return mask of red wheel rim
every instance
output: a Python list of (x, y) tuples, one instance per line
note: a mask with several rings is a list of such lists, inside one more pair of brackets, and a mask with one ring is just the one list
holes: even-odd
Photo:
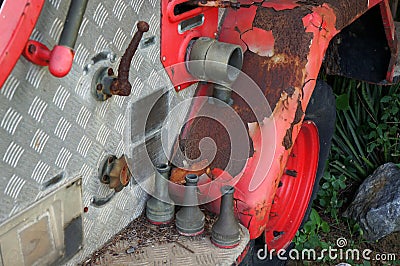
[(300, 226), (309, 203), (313, 188), (318, 164), (319, 152), (319, 141), (318, 130), (313, 122), (306, 121), (303, 124), (295, 142), (289, 157), (272, 205), (269, 220), (265, 230), (265, 239), (269, 250), (273, 249), (278, 250), (283, 249), (288, 247), (294, 237)]

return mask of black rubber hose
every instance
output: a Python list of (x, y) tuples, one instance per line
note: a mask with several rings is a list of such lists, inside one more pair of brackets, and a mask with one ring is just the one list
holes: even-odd
[(71, 0), (68, 12), (61, 35), (59, 42), (59, 45), (68, 47), (74, 49), (77, 38), (79, 29), (82, 22), (85, 11), (87, 6), (88, 0)]

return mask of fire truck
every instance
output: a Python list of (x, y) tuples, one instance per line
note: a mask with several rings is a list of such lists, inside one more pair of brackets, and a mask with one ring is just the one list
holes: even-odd
[[(266, 262), (257, 258), (257, 248), (266, 246), (268, 250), (288, 250), (297, 231), (309, 216), (329, 152), (335, 124), (335, 98), (329, 85), (320, 79), (320, 73), (345, 76), (380, 84), (396, 83), (398, 46), (389, 0), (126, 0), (107, 1), (93, 0), (1, 0), (0, 5), (0, 233), (0, 265), (81, 264), (86, 258), (129, 224), (142, 219), (142, 215), (160, 191), (166, 192), (176, 210), (188, 207), (188, 192), (197, 200), (190, 206), (222, 217), (224, 204), (230, 206), (240, 234), (234, 245), (222, 244), (201, 231), (202, 237), (183, 236), (187, 244), (154, 244), (149, 251), (124, 263), (157, 263), (205, 265), (226, 264), (260, 265)], [(186, 218), (178, 215), (172, 219), (180, 233)]]

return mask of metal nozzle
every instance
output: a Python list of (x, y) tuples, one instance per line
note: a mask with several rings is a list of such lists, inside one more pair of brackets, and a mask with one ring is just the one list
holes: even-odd
[(221, 248), (232, 248), (238, 245), (240, 241), (240, 228), (237, 220), (234, 215), (233, 200), (234, 188), (231, 186), (222, 186), (221, 191), (222, 195), (220, 211), (220, 215), (218, 219), (214, 224), (212, 228), (212, 235), (211, 239), (213, 243), (217, 246)]
[(186, 186), (184, 198), (184, 204), (187, 206), (184, 206), (177, 212), (176, 217), (176, 226), (179, 233), (186, 236), (194, 236), (200, 234), (204, 231), (205, 216), (201, 211), (198, 205), (197, 186), (198, 176), (194, 174), (190, 174), (185, 177), (186, 182)]
[(161, 164), (156, 167), (155, 180), (155, 186), (154, 197), (150, 198), (147, 202), (146, 207), (146, 216), (151, 224), (167, 224), (173, 220), (175, 210), (171, 200), (169, 196), (168, 189), (168, 180), (169, 176), (170, 168), (167, 164)]

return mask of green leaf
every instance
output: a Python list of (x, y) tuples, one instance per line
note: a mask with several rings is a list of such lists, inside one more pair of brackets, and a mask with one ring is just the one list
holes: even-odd
[(318, 237), (317, 235), (313, 235), (309, 240), (308, 243), (310, 247), (311, 248), (315, 248), (320, 246), (320, 242)]
[(390, 96), (385, 96), (381, 98), (380, 102), (383, 103), (387, 103), (391, 101), (392, 99), (392, 97)]
[(330, 230), (329, 224), (328, 223), (324, 221), (325, 222), (322, 222), (321, 226), (322, 230), (324, 233), (328, 233)]
[(320, 218), (316, 210), (314, 208), (311, 210), (310, 219), (310, 220), (314, 222), (315, 223), (317, 223)]
[(330, 245), (327, 243), (323, 241), (321, 241), (320, 244), (321, 248), (324, 249), (329, 249)]
[(372, 152), (376, 147), (378, 145), (374, 142), (372, 143), (369, 145), (368, 144), (367, 150), (368, 152)]
[(368, 124), (372, 129), (376, 129), (377, 126), (373, 123), (372, 122), (368, 122)]
[(327, 190), (330, 186), (331, 185), (327, 182), (325, 182), (324, 184), (323, 182), (322, 189)]
[(327, 206), (326, 205), (326, 200), (322, 198), (319, 199), (319, 204), (323, 207)]
[(304, 229), (303, 227), (305, 234), (306, 232), (306, 234), (311, 232), (312, 230), (312, 224), (308, 223), (307, 222), (304, 226)]
[(339, 95), (336, 100), (336, 106), (338, 110), (340, 110), (344, 111), (349, 109), (350, 107), (349, 100), (349, 96), (346, 94), (341, 94), (343, 95)]
[(368, 261), (364, 261), (363, 264), (363, 266), (371, 266), (371, 263)]

